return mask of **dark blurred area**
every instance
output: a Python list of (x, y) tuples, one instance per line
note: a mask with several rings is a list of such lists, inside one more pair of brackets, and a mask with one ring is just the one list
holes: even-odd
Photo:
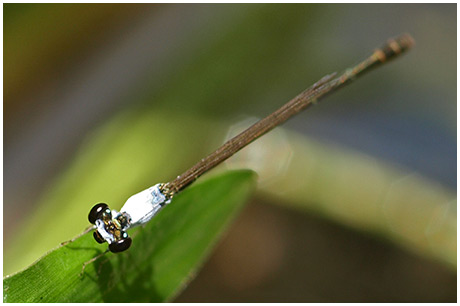
[[(264, 116), (326, 74), (352, 66), (389, 38), (404, 32), (412, 33), (417, 46), (410, 53), (329, 97), (323, 102), (287, 123), (284, 127), (327, 144), (338, 144), (369, 155), (427, 178), (456, 194), (457, 178), (456, 105), (457, 25), (456, 4), (318, 4), (274, 5), (250, 4), (217, 5), (91, 4), (4, 4), (4, 251), (15, 239), (15, 233), (27, 222), (28, 212), (37, 211), (40, 197), (53, 186), (88, 138), (117, 114), (129, 109), (174, 113), (232, 123), (243, 116)], [(276, 205), (276, 201), (258, 194), (239, 217), (196, 278), (176, 300), (184, 302), (456, 302), (456, 271), (435, 260), (406, 250), (382, 238), (335, 223), (330, 219)], [(185, 131), (188, 127), (178, 122), (177, 126)], [(198, 141), (208, 142), (204, 134)]]
[(179, 302), (369, 302), (451, 302), (456, 300), (456, 275), (447, 269), (364, 234), (355, 232), (313, 216), (304, 217), (280, 207), (253, 202), (237, 221), (196, 278), (177, 300)]

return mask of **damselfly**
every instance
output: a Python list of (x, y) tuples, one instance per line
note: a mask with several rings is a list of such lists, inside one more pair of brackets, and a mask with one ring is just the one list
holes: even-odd
[(115, 253), (127, 250), (131, 245), (132, 241), (127, 232), (128, 229), (147, 223), (153, 217), (166, 205), (170, 203), (173, 197), (196, 180), (200, 176), (221, 163), (252, 142), (301, 111), (314, 104), (321, 98), (351, 82), (359, 76), (397, 56), (414, 46), (414, 41), (409, 34), (404, 34), (396, 38), (388, 40), (386, 44), (374, 51), (372, 55), (354, 67), (346, 70), (339, 76), (335, 73), (327, 75), (274, 112), (223, 144), (222, 146), (173, 180), (167, 183), (158, 184), (130, 197), (119, 211), (108, 209), (108, 204), (102, 203), (96, 204), (91, 210), (87, 219), (94, 225), (91, 229), (95, 229), (93, 236), (98, 243), (109, 243), (108, 250)]

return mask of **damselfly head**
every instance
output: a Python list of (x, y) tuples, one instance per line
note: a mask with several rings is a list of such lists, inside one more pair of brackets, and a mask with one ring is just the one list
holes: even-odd
[(98, 243), (109, 242), (109, 250), (114, 253), (125, 251), (129, 248), (132, 242), (126, 231), (130, 226), (131, 219), (128, 213), (124, 212), (118, 212), (114, 210), (110, 210), (107, 204), (103, 203), (97, 203), (90, 211), (88, 218), (89, 222), (96, 226), (96, 230), (93, 234), (93, 236)]
[(164, 184), (157, 184), (132, 196), (128, 199), (119, 212), (115, 210), (111, 210), (106, 203), (97, 203), (90, 211), (88, 217), (89, 222), (95, 225), (95, 231), (93, 234), (94, 239), (99, 243), (108, 242), (110, 252), (117, 253), (127, 250), (131, 245), (132, 241), (126, 231), (131, 228), (145, 224), (166, 205), (170, 203), (172, 195), (170, 193), (164, 194), (162, 188)]

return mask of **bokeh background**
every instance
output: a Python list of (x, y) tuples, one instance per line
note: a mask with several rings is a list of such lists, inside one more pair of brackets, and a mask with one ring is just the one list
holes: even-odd
[(81, 232), (86, 225), (86, 214), (93, 204), (103, 200), (118, 209), (130, 195), (156, 183), (170, 180), (245, 126), (271, 112), (324, 75), (354, 65), (390, 37), (409, 31), (418, 44), (407, 55), (369, 74), (305, 112), (242, 151), (213, 172), (238, 167), (253, 168), (260, 174), (258, 191), (177, 302), (311, 302), (456, 301), (457, 216), (456, 199), (456, 73), (457, 61), (456, 4), (268, 4), (179, 4), (4, 4), (4, 275), (25, 267), (51, 248)]

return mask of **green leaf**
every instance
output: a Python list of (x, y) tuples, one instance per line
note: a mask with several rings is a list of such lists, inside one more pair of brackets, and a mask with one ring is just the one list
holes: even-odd
[(106, 244), (100, 245), (95, 242), (90, 232), (72, 242), (51, 251), (25, 270), (14, 275), (4, 278), (4, 302), (156, 302), (167, 301), (174, 297), (193, 276), (198, 267), (209, 253), (223, 231), (241, 208), (255, 186), (255, 173), (247, 170), (229, 172), (192, 186), (176, 196), (173, 201), (145, 226), (133, 230), (129, 233), (133, 238), (133, 244), (127, 252), (116, 254), (108, 253), (86, 266), (82, 275), (80, 275), (84, 263), (106, 250)]

